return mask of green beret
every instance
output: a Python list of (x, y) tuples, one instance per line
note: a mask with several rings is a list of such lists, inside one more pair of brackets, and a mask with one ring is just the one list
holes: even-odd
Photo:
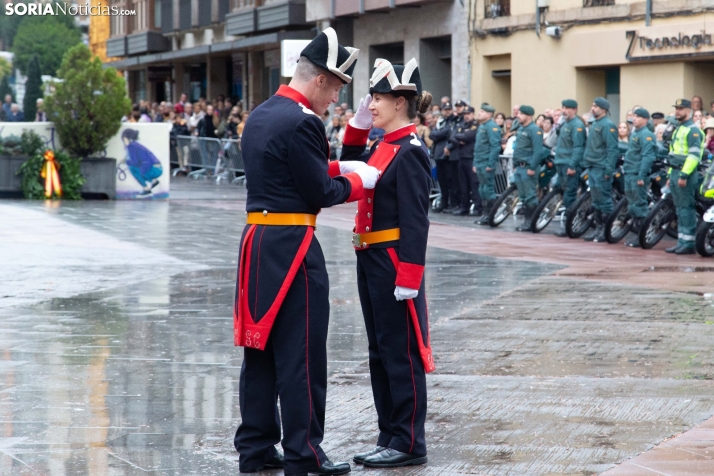
[(598, 97), (594, 99), (594, 104), (602, 109), (609, 110), (610, 108), (610, 104), (608, 100), (602, 97)]
[(524, 114), (529, 116), (533, 116), (535, 113), (534, 108), (530, 106), (526, 105), (521, 105), (519, 109), (520, 112)]
[(562, 106), (565, 107), (570, 108), (577, 109), (578, 105), (576, 101), (572, 99), (566, 99), (562, 101)]
[(636, 115), (645, 119), (649, 119), (650, 118), (650, 114), (646, 109), (642, 108), (638, 108), (633, 111), (633, 113)]
[(486, 112), (493, 113), (496, 111), (495, 107), (487, 103), (483, 103), (480, 108), (484, 111)]

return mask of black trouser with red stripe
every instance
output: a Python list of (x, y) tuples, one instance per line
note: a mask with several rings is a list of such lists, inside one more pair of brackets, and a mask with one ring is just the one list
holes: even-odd
[[(282, 445), (285, 455), (285, 475), (317, 469), (327, 458), (320, 447), (324, 431), (327, 371), (326, 343), (329, 317), (328, 278), (323, 254), (317, 239), (313, 238), (311, 245), (278, 313), (265, 350), (245, 348), (240, 380), (239, 398), (242, 421), (235, 436), (234, 443), (240, 455), (240, 471), (251, 472), (260, 467), (275, 454), (274, 445), (280, 441), (282, 419), (283, 436)], [(280, 415), (276, 404), (279, 397), (281, 408)]]
[[(386, 249), (370, 249), (357, 251), (357, 273), (359, 294), (367, 332), (369, 347), (369, 360), (372, 390), (378, 417), (379, 434), (377, 445), (420, 456), (427, 455), (424, 426), (427, 407), (426, 374), (420, 355), (414, 326), (405, 301), (397, 301), (394, 295), (396, 271)], [(417, 301), (421, 300), (417, 308), (426, 310), (423, 280)], [(420, 317), (420, 327), (424, 330), (428, 329), (425, 312)]]

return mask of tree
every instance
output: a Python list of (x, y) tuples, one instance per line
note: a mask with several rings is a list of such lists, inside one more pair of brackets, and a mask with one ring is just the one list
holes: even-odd
[(130, 111), (131, 103), (126, 94), (126, 83), (114, 68), (104, 68), (99, 58), (93, 57), (87, 46), (79, 44), (69, 50), (64, 57), (57, 76), (64, 81), (56, 85), (56, 92), (45, 99), (45, 103), (48, 119), (54, 122), (60, 142), (67, 151), (74, 156), (84, 158), (102, 151), (111, 137), (117, 133), (120, 127), (122, 117)]
[(13, 73), (12, 72), (12, 64), (5, 59), (4, 58), (0, 58), (0, 78), (2, 78), (8, 76)]
[(4, 100), (5, 96), (9, 94), (13, 96), (13, 100), (14, 102), (14, 95), (10, 86), (8, 76), (4, 76), (0, 82), (0, 102), (4, 102)]
[(28, 74), (27, 81), (25, 85), (24, 108), (25, 121), (30, 122), (34, 121), (36, 113), (36, 103), (38, 99), (43, 97), (42, 84), (39, 61), (37, 56), (35, 55), (28, 66)]
[[(9, 16), (5, 14), (4, 2), (0, 2), (0, 39), (5, 50), (11, 50), (16, 35), (20, 24), (33, 17), (18, 15), (13, 15)], [(75, 29), (80, 31), (75, 21), (74, 17), (68, 14), (63, 14), (63, 10), (55, 7), (53, 9), (56, 14), (49, 18), (66, 26), (71, 29)], [(21, 0), (12, 2), (16, 5), (19, 3), (34, 3), (36, 0)], [(52, 0), (55, 4), (60, 3), (59, 0)]]
[(15, 36), (12, 49), (15, 54), (15, 64), (19, 66), (24, 75), (28, 73), (21, 68), (26, 68), (32, 58), (37, 55), (39, 59), (41, 74), (45, 74), (55, 76), (64, 55), (70, 48), (81, 42), (81, 34), (80, 30), (67, 27), (62, 21), (58, 21), (52, 16), (32, 16), (24, 19), (20, 25)]

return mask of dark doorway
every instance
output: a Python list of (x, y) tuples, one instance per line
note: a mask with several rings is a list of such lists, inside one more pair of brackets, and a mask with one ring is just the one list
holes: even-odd
[(381, 58), (388, 60), (393, 64), (404, 64), (404, 42), (399, 42), (397, 43), (391, 43), (379, 45), (372, 45), (369, 49), (370, 70), (372, 68), (376, 59)]
[(435, 100), (439, 100), (442, 96), (448, 96), (453, 100), (451, 89), (452, 78), (451, 69), (451, 36), (444, 36), (442, 37), (422, 39), (420, 43), (420, 50), (419, 67), (422, 84), (424, 89), (432, 93)]

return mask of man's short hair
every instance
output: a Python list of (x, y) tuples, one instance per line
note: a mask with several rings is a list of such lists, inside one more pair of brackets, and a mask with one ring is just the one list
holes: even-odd
[(308, 82), (314, 78), (322, 74), (329, 76), (330, 74), (329, 72), (311, 62), (307, 57), (301, 56), (297, 65), (294, 75), (294, 77), (304, 82)]

